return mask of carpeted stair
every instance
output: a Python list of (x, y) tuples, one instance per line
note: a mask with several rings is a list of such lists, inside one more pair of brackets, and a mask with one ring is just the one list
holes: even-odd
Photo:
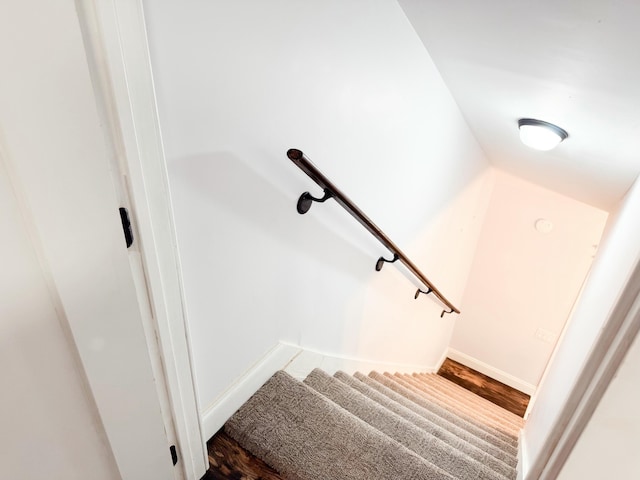
[(515, 480), (518, 435), (524, 420), (437, 375), (427, 374), (404, 375), (372, 372), (368, 377), (358, 373), (352, 377), (340, 371), (332, 377), (317, 368), (301, 383), (283, 371), (278, 372), (239, 409), (225, 425), (225, 431), (241, 445), (290, 480), (423, 479)]

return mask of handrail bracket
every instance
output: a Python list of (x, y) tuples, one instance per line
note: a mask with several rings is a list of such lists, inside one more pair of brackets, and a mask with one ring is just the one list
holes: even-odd
[(384, 263), (392, 263), (396, 262), (399, 258), (398, 254), (394, 252), (393, 258), (390, 260), (386, 259), (382, 256), (377, 260), (375, 268), (376, 271), (380, 271), (384, 265)]
[(443, 310), (440, 316), (440, 318), (444, 318), (442, 317), (446, 314), (450, 314), (454, 312), (454, 310), (452, 307), (450, 311)]
[(303, 193), (299, 198), (297, 204), (297, 210), (299, 214), (304, 214), (308, 212), (314, 202), (322, 203), (329, 199), (334, 197), (333, 193), (327, 189), (324, 189), (324, 197), (320, 198), (313, 197), (308, 191)]
[(425, 291), (419, 288), (416, 291), (414, 297), (414, 299), (417, 299), (421, 293), (427, 295), (433, 292), (433, 290), (432, 289), (428, 287), (427, 291)]

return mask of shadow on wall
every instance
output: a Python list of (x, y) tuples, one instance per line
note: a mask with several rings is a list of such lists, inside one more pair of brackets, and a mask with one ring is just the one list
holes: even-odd
[[(195, 369), (201, 403), (206, 406), (258, 359), (280, 340), (302, 345), (310, 338), (327, 351), (339, 350), (342, 337), (350, 335), (350, 327), (362, 314), (362, 292), (374, 260), (317, 220), (328, 205), (303, 217), (296, 212), (296, 199), (276, 188), (241, 158), (225, 151), (186, 157), (169, 162), (170, 183), (183, 276), (185, 296)], [(314, 330), (321, 325), (321, 331)]]
[[(258, 243), (262, 234), (302, 254), (314, 257), (316, 261), (350, 275), (355, 275), (358, 271), (368, 272), (375, 261), (359, 246), (349, 243), (344, 237), (335, 233), (318, 219), (318, 208), (341, 208), (327, 203), (321, 206), (314, 206), (310, 212), (303, 216), (296, 212), (297, 197), (292, 198), (271, 183), (240, 158), (229, 152), (214, 152), (180, 159), (169, 164), (172, 187), (176, 182), (190, 189), (193, 195), (197, 195), (201, 212), (180, 212), (177, 221), (180, 226), (184, 214), (205, 213), (213, 208), (221, 208), (229, 212), (235, 221), (246, 224), (259, 231), (255, 239), (246, 239), (246, 248), (250, 244), (253, 251), (262, 249)], [(238, 262), (242, 264), (242, 244), (238, 244), (238, 251), (234, 252)], [(230, 234), (235, 225), (216, 225)], [(216, 218), (204, 216), (202, 222), (216, 222)], [(301, 181), (300, 194), (306, 188)], [(176, 197), (181, 193), (172, 191)], [(356, 228), (362, 228), (354, 222)]]
[[(304, 217), (296, 212), (296, 199), (306, 188), (318, 195), (319, 188), (283, 156), (282, 161), (268, 159), (260, 164), (261, 172), (245, 158), (225, 150), (171, 160), (168, 164), (191, 339), (197, 378), (216, 379), (199, 382), (201, 404), (207, 405), (263, 354), (281, 340), (321, 351), (349, 356), (363, 355), (372, 360), (387, 359), (383, 344), (394, 344), (393, 353), (402, 353), (396, 361), (432, 365), (448, 342), (451, 324), (439, 318), (441, 306), (430, 298), (412, 299), (416, 288), (395, 266), (387, 265), (384, 272), (375, 273), (376, 258), (389, 253), (360, 225), (334, 201), (314, 206)], [(460, 228), (468, 223), (477, 202), (466, 202), (455, 217), (437, 221), (428, 238), (442, 247), (454, 244)], [(451, 252), (428, 248), (426, 255), (415, 248), (407, 254), (421, 253), (418, 265), (431, 278), (441, 278), (441, 272), (432, 272), (428, 266), (438, 258)], [(450, 189), (448, 198), (436, 197), (436, 204), (457, 203), (456, 193)], [(283, 177), (282, 188), (272, 183), (285, 168), (294, 173)], [(363, 334), (371, 348), (362, 349)], [(465, 242), (475, 246), (475, 238), (472, 234)], [(458, 177), (458, 187), (462, 189), (467, 185)], [(379, 308), (366, 307), (372, 301)], [(252, 162), (259, 157), (251, 151)]]
[[(326, 203), (303, 216), (296, 212), (296, 200), (277, 188), (239, 157), (225, 151), (209, 154), (193, 156), (170, 163), (172, 192), (190, 321), (203, 337), (214, 338), (213, 332), (203, 325), (215, 318), (216, 336), (224, 336), (230, 344), (246, 345), (247, 332), (263, 337), (261, 342), (256, 342), (254, 354), (270, 349), (279, 339), (301, 344), (308, 340), (318, 341), (322, 348), (331, 348), (362, 314), (361, 294), (375, 261), (374, 257), (340, 235), (332, 225), (332, 218), (340, 214), (348, 223), (348, 227), (366, 239), (367, 234), (338, 205)], [(316, 335), (315, 330), (320, 324), (323, 330)]]

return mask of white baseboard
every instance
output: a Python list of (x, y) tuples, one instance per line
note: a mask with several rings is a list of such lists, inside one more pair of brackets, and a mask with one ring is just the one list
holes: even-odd
[(533, 395), (536, 390), (536, 386), (521, 380), (505, 372), (491, 366), (468, 355), (451, 348), (449, 348), (447, 356), (453, 360), (463, 364), (488, 376), (522, 392), (529, 395)]
[(301, 353), (301, 348), (289, 344), (279, 343), (240, 377), (205, 410), (202, 415), (202, 424), (204, 440), (206, 441), (214, 435), (235, 412), (242, 405), (277, 371), (286, 368), (289, 363)]
[(434, 370), (433, 369), (433, 373), (437, 373), (440, 369), (447, 358), (449, 353), (449, 349), (445, 349)]
[(519, 435), (518, 452), (517, 476), (516, 480), (525, 480), (529, 469), (529, 461), (526, 447), (525, 442), (524, 430), (521, 430)]
[(303, 348), (300, 353), (290, 362), (285, 371), (297, 379), (302, 380), (315, 368), (320, 368), (331, 375), (340, 370), (352, 375), (357, 371), (367, 373), (373, 370), (383, 372), (387, 371), (391, 372), (410, 373), (418, 372), (421, 373), (430, 373), (437, 371), (438, 365), (427, 366), (423, 365), (382, 362), (332, 354)]
[(331, 375), (339, 370), (352, 374), (357, 371), (367, 373), (372, 370), (406, 373), (431, 373), (437, 370), (446, 357), (446, 351), (439, 364), (430, 366), (410, 364), (383, 362), (337, 355), (303, 348), (288, 343), (280, 342), (241, 376), (202, 413), (202, 428), (205, 441), (212, 437), (236, 411), (241, 406), (278, 370), (284, 370), (295, 378), (302, 380), (315, 368), (320, 368)]

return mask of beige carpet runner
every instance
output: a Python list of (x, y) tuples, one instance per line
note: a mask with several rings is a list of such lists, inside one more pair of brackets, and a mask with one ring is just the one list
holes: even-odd
[(339, 371), (332, 377), (317, 368), (302, 383), (284, 372), (278, 372), (236, 412), (225, 425), (225, 431), (246, 449), (264, 461), (290, 480), (462, 479), (475, 480), (515, 480), (518, 434), (523, 425), (523, 419), (483, 399), (437, 375), (427, 374), (404, 375), (372, 372), (368, 377), (357, 373), (353, 377)]

